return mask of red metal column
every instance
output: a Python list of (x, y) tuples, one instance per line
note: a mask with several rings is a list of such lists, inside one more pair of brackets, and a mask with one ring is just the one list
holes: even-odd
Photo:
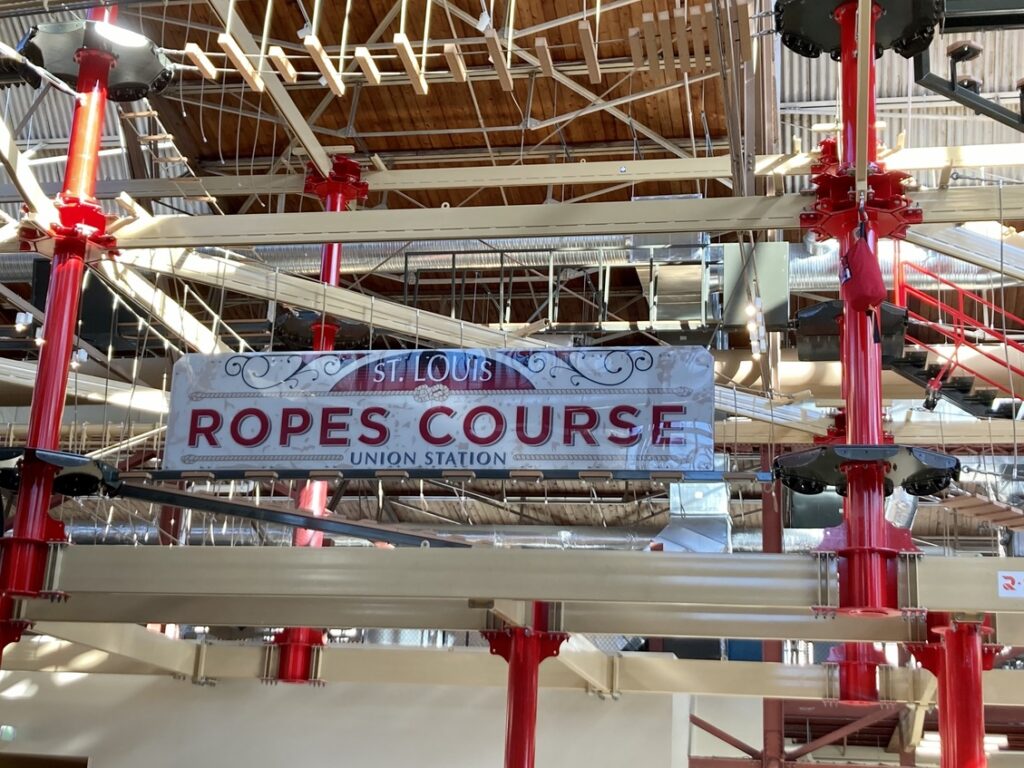
[(984, 768), (988, 765), (984, 742), (985, 730), (982, 677), (983, 672), (992, 668), (994, 659), (1001, 648), (984, 644), (984, 636), (992, 630), (982, 621), (961, 621), (945, 613), (931, 613), (928, 617), (930, 643), (913, 646), (911, 650), (924, 667), (936, 675), (938, 682), (939, 727), (941, 744), (941, 768)]
[[(337, 213), (345, 211), (350, 200), (366, 198), (368, 185), (361, 181), (361, 171), (357, 163), (345, 157), (336, 156), (330, 174), (325, 178), (312, 164), (307, 171), (306, 191), (321, 197), (326, 212)], [(294, 627), (283, 630), (275, 640), (280, 649), (278, 672), (278, 680), (289, 682), (309, 682), (312, 648), (323, 644), (323, 631), (319, 629)], [(324, 481), (308, 481), (298, 494), (297, 507), (319, 517), (325, 516), (328, 496), (328, 483)], [(321, 281), (330, 286), (339, 286), (342, 254), (342, 243), (326, 243), (322, 246)], [(325, 314), (312, 327), (314, 352), (328, 352), (334, 349), (338, 325)], [(320, 547), (323, 543), (323, 533), (306, 529), (295, 529), (292, 545), (299, 547)]]
[(535, 759), (539, 664), (545, 659), (558, 654), (560, 646), (567, 636), (561, 633), (547, 631), (547, 605), (538, 602), (534, 606), (534, 627), (513, 627), (500, 631), (491, 631), (484, 634), (490, 642), (492, 654), (501, 655), (509, 664), (507, 694), (505, 768), (533, 768)]
[[(767, 699), (763, 700), (763, 745), (761, 762), (764, 768), (782, 768), (785, 760), (784, 703), (781, 699)], [(762, 485), (762, 552), (780, 554), (783, 550), (783, 524), (778, 494), (780, 483), (774, 483)], [(762, 641), (762, 657), (764, 662), (783, 662), (783, 643), (779, 641)], [(761, 470), (770, 471), (772, 462), (773, 446), (761, 446)]]
[[(840, 293), (844, 303), (841, 346), (845, 408), (833, 436), (855, 445), (880, 445), (888, 440), (882, 428), (881, 353), (875, 334), (875, 308), (886, 298), (878, 260), (878, 238), (902, 236), (908, 224), (920, 222), (920, 213), (901, 192), (905, 174), (884, 170), (877, 161), (878, 144), (875, 129), (875, 105), (874, 24), (881, 12), (873, 5), (872, 39), (866, 47), (871, 53), (867, 99), (867, 191), (858, 191), (854, 171), (857, 162), (858, 86), (858, 1), (850, 0), (834, 12), (841, 36), (841, 140), (839, 148), (835, 139), (825, 139), (812, 175), (818, 198), (813, 208), (802, 215), (802, 223), (820, 236), (838, 238), (841, 257)], [(884, 463), (871, 464), (855, 463), (843, 467), (847, 482), (843, 527), (828, 530), (822, 549), (839, 555), (840, 609), (852, 613), (883, 616), (897, 608), (896, 572), (898, 552), (914, 550), (908, 533), (894, 529), (884, 518)], [(870, 644), (847, 644), (833, 650), (832, 659), (839, 664), (841, 695), (845, 701), (877, 701), (876, 669), (885, 657)]]
[[(887, 560), (880, 554), (885, 542), (883, 469), (881, 465), (853, 465), (846, 469), (848, 489), (844, 504), (844, 521), (846, 528), (846, 552), (841, 589), (844, 603), (868, 612), (886, 607)], [(854, 310), (843, 283), (840, 294), (845, 301), (841, 343), (847, 442), (851, 444), (879, 444), (883, 442), (880, 349), (873, 336), (872, 318), (867, 312)], [(842, 126), (841, 155), (842, 165), (851, 171), (856, 162), (858, 109), (857, 2), (851, 2), (837, 9), (836, 17), (841, 29), (841, 82)], [(869, 701), (877, 699), (876, 669), (885, 658), (870, 644), (845, 644), (839, 665), (841, 690), (844, 700)], [(857, 229), (861, 226), (873, 259), (877, 260), (877, 237), (871, 223), (851, 220), (839, 238), (840, 254), (850, 254), (859, 240)], [(868, 107), (868, 162), (877, 160), (874, 87), (875, 75), (872, 23), (872, 36)]]
[[(84, 48), (76, 53), (79, 65), (78, 98), (74, 111), (63, 191), (57, 201), (59, 220), (53, 227), (54, 246), (37, 376), (30, 410), (26, 458), (22, 462), (20, 484), (12, 536), (0, 541), (0, 648), (19, 639), (24, 626), (11, 620), (14, 598), (38, 596), (43, 586), (49, 541), (64, 541), (63, 526), (48, 515), (55, 468), (36, 460), (32, 449), (59, 450), (70, 358), (77, 323), (86, 252), (90, 242), (111, 245), (105, 234), (106, 220), (94, 196), (100, 144), (106, 104), (109, 72), (116, 62), (110, 53)], [(117, 7), (91, 10), (89, 20), (115, 22)]]

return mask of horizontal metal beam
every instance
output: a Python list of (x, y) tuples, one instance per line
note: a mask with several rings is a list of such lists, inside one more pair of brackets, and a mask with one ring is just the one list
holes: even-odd
[[(688, 181), (731, 177), (732, 171), (728, 154), (709, 157), (608, 161), (514, 164), (367, 171), (363, 177), (374, 192), (438, 189), (473, 189), (481, 187), (522, 187), (566, 184), (593, 185), (663, 181)], [(115, 198), (125, 192), (135, 199), (190, 197), (195, 198), (245, 196), (256, 194), (304, 194), (303, 174), (261, 174), (255, 175), (136, 179), (101, 181), (96, 189), (99, 198)], [(918, 170), (951, 170), (959, 168), (1010, 168), (1024, 165), (1024, 160), (1016, 145), (996, 144), (958, 147), (908, 148), (894, 151), (884, 158), (887, 168), (911, 172)], [(807, 176), (818, 153), (800, 153), (761, 155), (756, 158), (754, 172), (757, 176)], [(0, 202), (19, 202), (23, 198), (16, 186), (0, 187)], [(59, 184), (42, 185), (42, 190), (50, 196), (59, 192)]]
[[(169, 410), (168, 393), (154, 388), (77, 372), (73, 372), (69, 380), (68, 393), (68, 400), (78, 398), (86, 402), (106, 403), (149, 413), (166, 414)], [(36, 361), (20, 361), (0, 358), (0, 381), (7, 385), (12, 385), (32, 388), (36, 385), (37, 367)]]
[(87, 546), (62, 549), (52, 590), (74, 595), (107, 594), (190, 597), (323, 599), (328, 598), (489, 600), (493, 599), (676, 605), (736, 608), (808, 608), (818, 600), (818, 568), (813, 558), (796, 555), (705, 554), (684, 556), (632, 552), (542, 551), (486, 549), (400, 549), (394, 550), (194, 547), (168, 548)]
[[(336, 626), (388, 629), (443, 629), (453, 631), (479, 631), (487, 628), (491, 601), (404, 599), (329, 598), (299, 599), (269, 597), (258, 600), (195, 596), (186, 599), (119, 593), (115, 600), (97, 593), (78, 593), (68, 602), (28, 601), (21, 604), (20, 616), (31, 621), (164, 623), (245, 626)], [(657, 637), (760, 639), (782, 640), (911, 642), (917, 638), (913, 624), (897, 616), (866, 621), (844, 615), (827, 620), (817, 618), (808, 610), (786, 611), (755, 610), (711, 611), (676, 606), (575, 603), (562, 604), (563, 629), (579, 634), (618, 634)], [(999, 624), (999, 638), (1007, 644), (1024, 645), (1024, 627)]]
[(183, 340), (190, 349), (206, 354), (234, 352), (209, 328), (189, 312), (177, 301), (133, 269), (112, 259), (102, 259), (91, 266), (113, 290), (149, 311), (151, 319), (158, 320), (175, 336)]
[[(272, 270), (260, 264), (204, 255), (191, 251), (158, 249), (122, 252), (118, 258), (121, 263), (143, 270), (190, 280), (291, 306), (309, 309), (365, 324), (373, 328), (451, 347), (518, 348), (546, 348), (554, 345), (537, 339), (525, 338), (479, 325), (328, 285), (305, 278)], [(230, 217), (210, 217), (226, 222)]]
[[(628, 693), (742, 696), (814, 701), (828, 698), (834, 689), (833, 672), (822, 666), (797, 666), (775, 663), (685, 660), (666, 653), (623, 653), (610, 660), (615, 670), (609, 681), (615, 692)], [(505, 687), (507, 676), (507, 665), (484, 649), (471, 648), (437, 649), (351, 645), (325, 646), (318, 679), (325, 683), (345, 683), (439, 685), (467, 687)], [(191, 672), (207, 680), (259, 679), (264, 673), (265, 650), (261, 647), (218, 644), (203, 646), (172, 640), (196, 656)], [(68, 643), (48, 637), (29, 637), (7, 649), (3, 658), (4, 669), (24, 671), (108, 671), (102, 658), (92, 659), (90, 670), (75, 666), (75, 655), (58, 653)], [(922, 669), (886, 669), (881, 693), (887, 703), (913, 703), (931, 675)], [(993, 706), (1019, 706), (1019, 673), (998, 669), (984, 674), (985, 704)], [(590, 683), (569, 666), (580, 661), (570, 658), (570, 664), (545, 663), (540, 668), (540, 686), (550, 689), (585, 690)], [(135, 673), (152, 673), (154, 667), (139, 663)], [(571, 657), (575, 652), (570, 648), (564, 652)]]
[(176, 641), (136, 624), (69, 623), (65, 622), (39, 622), (32, 627), (33, 633), (47, 635), (101, 652), (133, 660), (160, 670), (179, 675), (191, 674), (194, 664), (195, 644)]
[[(161, 216), (129, 223), (118, 230), (119, 245), (125, 249), (224, 247), (299, 244), (315, 242), (366, 242), (426, 239), (485, 239), (503, 237), (619, 234), (784, 229), (800, 227), (800, 214), (808, 205), (803, 195), (782, 196), (487, 207), (351, 211), (344, 217), (324, 212), (213, 216)], [(917, 193), (914, 200), (920, 204), (925, 224), (953, 224), (974, 220), (988, 220), (999, 207), (999, 190), (993, 187), (961, 187)], [(1010, 187), (1002, 190), (1002, 209), (1006, 219), (1024, 218), (1024, 188)]]

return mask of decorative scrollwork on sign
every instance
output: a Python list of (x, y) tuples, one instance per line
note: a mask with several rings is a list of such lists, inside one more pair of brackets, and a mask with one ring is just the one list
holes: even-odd
[(637, 372), (643, 372), (651, 369), (654, 363), (653, 355), (648, 351), (640, 349), (617, 349), (608, 351), (580, 350), (573, 350), (565, 352), (547, 351), (537, 351), (532, 353), (526, 363), (528, 369), (534, 373), (541, 373), (546, 370), (552, 379), (567, 378), (570, 385), (580, 387), (584, 381), (607, 387), (619, 386), (626, 382)]
[(314, 355), (290, 354), (272, 355), (263, 354), (259, 355), (236, 355), (228, 359), (224, 365), (225, 372), (229, 377), (238, 378), (250, 389), (267, 390), (278, 388), (294, 390), (307, 386), (323, 377), (336, 376), (342, 369), (347, 361), (345, 355)]

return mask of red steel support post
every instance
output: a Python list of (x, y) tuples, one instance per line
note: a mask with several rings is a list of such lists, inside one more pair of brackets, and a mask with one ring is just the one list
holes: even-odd
[[(887, 563), (881, 552), (885, 545), (884, 524), (884, 478), (882, 465), (860, 465), (847, 467), (848, 490), (844, 503), (844, 520), (846, 528), (846, 560), (842, 588), (844, 603), (869, 611), (886, 607)], [(855, 310), (845, 293), (845, 284), (840, 290), (845, 302), (841, 338), (841, 356), (846, 414), (847, 443), (877, 445), (883, 442), (880, 349), (873, 337), (872, 318), (867, 312)], [(856, 164), (858, 109), (857, 2), (849, 2), (835, 12), (841, 31), (842, 165), (851, 173)], [(845, 700), (877, 700), (876, 669), (882, 658), (871, 644), (845, 644), (840, 663), (840, 686)], [(859, 227), (863, 227), (872, 258), (877, 261), (877, 237), (872, 223), (850, 219), (839, 239), (840, 254), (849, 254), (856, 245)], [(872, 35), (868, 106), (868, 163), (877, 161), (877, 141), (875, 131), (875, 103), (874, 26), (872, 22)]]
[[(766, 698), (763, 702), (763, 737), (762, 762), (763, 768), (782, 768), (785, 760), (784, 700)], [(779, 498), (779, 482), (762, 485), (762, 552), (767, 553), (781, 554), (783, 550), (783, 541), (784, 531)], [(762, 661), (779, 663), (783, 661), (783, 641), (762, 641)], [(772, 446), (761, 446), (761, 470), (770, 471), (772, 460)]]
[[(58, 222), (53, 226), (54, 245), (36, 382), (30, 412), (26, 455), (21, 467), (21, 477), (12, 536), (0, 540), (0, 649), (19, 639), (24, 626), (12, 620), (14, 598), (38, 596), (43, 588), (50, 542), (65, 540), (63, 526), (49, 515), (55, 468), (36, 459), (33, 449), (56, 450), (60, 448), (60, 433), (66, 396), (70, 358), (77, 324), (86, 254), (91, 242), (110, 247), (112, 239), (106, 236), (106, 218), (94, 197), (100, 144), (106, 106), (109, 72), (116, 62), (111, 53), (84, 47), (75, 54), (79, 65), (78, 96), (74, 112), (63, 189), (57, 200)], [(117, 7), (92, 9), (89, 20), (115, 22)]]
[[(343, 156), (335, 156), (330, 174), (325, 178), (312, 164), (307, 172), (306, 191), (321, 197), (326, 212), (337, 213), (345, 211), (350, 200), (363, 199), (367, 196), (367, 184), (361, 181), (361, 171), (357, 163)], [(290, 627), (282, 631), (275, 640), (280, 650), (278, 670), (278, 680), (286, 682), (309, 682), (313, 647), (323, 645), (323, 630), (303, 627)], [(310, 480), (299, 492), (297, 503), (299, 508), (318, 517), (325, 516), (329, 486), (326, 481)], [(325, 243), (322, 247), (320, 279), (326, 285), (339, 286), (342, 254), (342, 243)], [(326, 352), (334, 349), (338, 325), (325, 314), (313, 326), (313, 351)], [(293, 545), (300, 547), (320, 547), (323, 543), (323, 533), (299, 528), (294, 531)]]
[(547, 631), (547, 605), (537, 602), (534, 606), (534, 627), (512, 627), (485, 633), (493, 654), (501, 655), (508, 663), (505, 757), (504, 768), (533, 768), (535, 759), (539, 664), (547, 658), (558, 655), (559, 648), (566, 638), (565, 634)]
[(941, 768), (984, 768), (988, 765), (984, 742), (985, 724), (982, 681), (984, 671), (991, 669), (999, 647), (984, 644), (984, 636), (992, 631), (984, 622), (976, 619), (960, 620), (945, 613), (933, 613), (928, 615), (929, 643), (913, 646), (911, 650), (924, 667), (936, 675), (938, 681), (937, 700), (939, 707), (939, 725), (941, 749)]

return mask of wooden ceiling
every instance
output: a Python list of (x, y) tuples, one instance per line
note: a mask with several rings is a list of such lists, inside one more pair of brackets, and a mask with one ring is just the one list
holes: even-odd
[[(496, 163), (578, 161), (584, 156), (658, 158), (671, 154), (607, 111), (593, 111), (545, 128), (524, 127), (529, 120), (542, 121), (588, 108), (593, 102), (520, 61), (514, 61), (514, 90), (506, 93), (494, 76), (482, 34), (438, 1), (432, 2), (428, 72), (448, 73), (442, 44), (457, 40), (471, 74), (469, 83), (431, 82), (427, 95), (416, 95), (407, 77), (372, 86), (348, 59), (347, 93), (339, 99), (308, 74), (288, 90), (302, 114), (321, 131), (319, 138), (325, 146), (354, 145), (359, 156), (404, 154), (403, 166), (431, 167), (453, 151), (472, 151), (478, 156), (468, 164), (487, 164), (494, 149)], [(290, 138), (267, 95), (256, 94), (231, 72), (216, 82), (203, 82), (198, 73), (186, 72), (167, 93), (160, 116), (198, 164), (266, 166), (289, 147)], [(633, 70), (627, 34), (630, 28), (643, 28), (643, 15), (676, 9), (674, 0), (643, 0), (601, 12), (597, 40), (603, 75), (600, 83), (589, 83), (576, 19), (543, 31), (557, 67), (594, 94), (610, 100), (670, 85), (663, 68)], [(620, 105), (625, 114), (689, 153), (706, 154), (706, 138), (716, 141), (715, 153), (721, 153), (726, 127), (721, 80), (716, 77), (684, 87), (680, 69), (675, 87)], [(179, 50), (192, 41), (224, 63), (215, 39), (224, 25), (204, 3), (124, 9), (123, 23), (140, 23), (146, 33), (168, 49)], [(368, 43), (381, 72), (404, 72), (390, 40), (400, 28), (399, 15), (380, 29), (395, 4), (390, 0), (351, 0), (348, 49)], [(494, 26), (503, 29), (524, 29), (595, 7), (570, 0), (497, 0), (493, 4)], [(268, 36), (287, 51), (299, 72), (316, 71), (297, 34), (313, 11), (313, 0), (273, 0)], [(481, 190), (467, 202), (473, 205), (536, 203), (601, 192), (599, 187), (558, 189)], [(318, 30), (321, 42), (336, 58), (346, 3), (323, 0)], [(595, 199), (622, 200), (634, 195), (690, 194), (700, 191), (695, 183), (661, 182), (610, 191)], [(463, 204), (471, 192), (442, 190), (389, 196), (388, 206)], [(261, 40), (268, 0), (237, 0), (236, 11), (256, 40)], [(405, 30), (418, 53), (423, 34), (426, 0), (408, 0)], [(475, 19), (482, 12), (479, 0), (456, 0), (451, 4)], [(535, 34), (518, 38), (517, 44), (535, 54)], [(711, 194), (728, 192), (709, 183)], [(373, 195), (368, 205), (381, 203)], [(687, 75), (697, 77), (696, 65)]]

